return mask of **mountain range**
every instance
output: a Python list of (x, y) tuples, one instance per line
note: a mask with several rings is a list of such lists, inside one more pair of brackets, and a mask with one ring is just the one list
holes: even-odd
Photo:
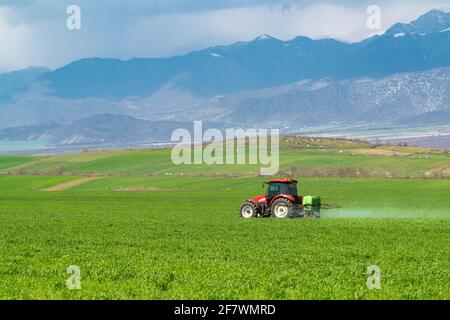
[(46, 139), (54, 144), (122, 143), (141, 141), (157, 141), (167, 138), (168, 127), (187, 125), (185, 121), (204, 120), (223, 126), (279, 127), (285, 130), (324, 125), (380, 125), (393, 126), (450, 124), (450, 13), (434, 9), (408, 24), (395, 24), (384, 33), (356, 43), (346, 43), (331, 39), (315, 40), (301, 36), (285, 42), (268, 35), (262, 35), (251, 41), (215, 47), (165, 59), (133, 59), (125, 61), (116, 59), (91, 58), (79, 60), (57, 69), (33, 68), (0, 75), (0, 139), (9, 140)]

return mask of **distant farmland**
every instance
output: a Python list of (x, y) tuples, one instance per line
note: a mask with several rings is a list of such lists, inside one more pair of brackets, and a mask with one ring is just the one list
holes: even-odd
[[(450, 178), (449, 150), (405, 147), (384, 146), (374, 147), (361, 141), (285, 137), (282, 141), (280, 176), (291, 175), (299, 177), (337, 177), (366, 178)], [(174, 166), (171, 161), (169, 149), (153, 150), (99, 151), (57, 156), (0, 156), (0, 168), (12, 174), (21, 175), (90, 175), (157, 176), (177, 175), (194, 176), (233, 176), (237, 177), (254, 176), (259, 174), (259, 167), (252, 165), (222, 165), (218, 166), (202, 165), (186, 165)]]

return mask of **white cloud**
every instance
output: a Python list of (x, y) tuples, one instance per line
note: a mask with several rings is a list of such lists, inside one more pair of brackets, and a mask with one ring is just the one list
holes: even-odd
[(29, 49), (32, 41), (33, 29), (29, 25), (23, 24), (17, 25), (13, 25), (6, 19), (11, 10), (5, 8), (0, 8), (0, 70), (7, 70), (25, 67), (29, 65)]
[(366, 27), (366, 19), (365, 10), (352, 9), (326, 5), (315, 5), (306, 8), (292, 7), (287, 11), (281, 7), (261, 6), (257, 7), (219, 10), (202, 13), (188, 14), (164, 15), (142, 19), (127, 30), (127, 47), (133, 47), (133, 50), (138, 50), (141, 43), (159, 43), (158, 47), (148, 47), (144, 55), (166, 55), (171, 52), (182, 51), (214, 45), (250, 40), (261, 34), (269, 34), (275, 37), (286, 40), (299, 35), (305, 35), (315, 38), (333, 37), (348, 40), (356, 40), (364, 38), (369, 32)]

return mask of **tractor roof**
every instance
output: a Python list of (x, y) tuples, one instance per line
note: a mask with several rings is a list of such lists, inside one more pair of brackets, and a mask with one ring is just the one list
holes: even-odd
[(270, 180), (265, 183), (297, 183), (298, 181), (294, 179), (290, 178), (284, 178), (286, 179), (282, 179)]

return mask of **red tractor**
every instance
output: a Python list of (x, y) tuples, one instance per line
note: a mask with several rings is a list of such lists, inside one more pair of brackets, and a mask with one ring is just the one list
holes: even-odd
[(287, 179), (271, 180), (264, 183), (268, 186), (266, 194), (251, 199), (244, 202), (240, 209), (240, 217), (247, 219), (261, 217), (285, 218), (292, 217), (302, 217), (311, 216), (318, 217), (320, 214), (320, 198), (311, 196), (305, 197), (299, 196), (297, 192), (297, 185), (298, 181), (290, 178)]

